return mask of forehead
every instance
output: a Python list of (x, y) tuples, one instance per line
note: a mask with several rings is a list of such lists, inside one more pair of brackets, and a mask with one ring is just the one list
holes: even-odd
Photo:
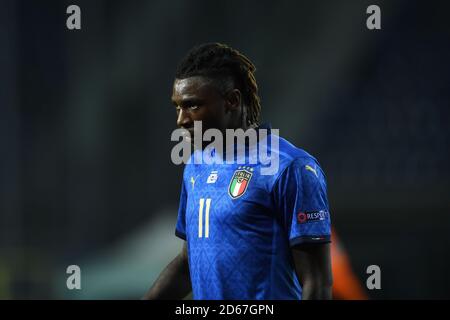
[(172, 100), (179, 100), (191, 97), (206, 97), (219, 93), (215, 85), (214, 86), (214, 81), (205, 77), (199, 76), (192, 77), (181, 79), (175, 79), (173, 86)]

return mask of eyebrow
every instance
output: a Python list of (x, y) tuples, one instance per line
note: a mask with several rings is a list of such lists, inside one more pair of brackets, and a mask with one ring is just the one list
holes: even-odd
[(180, 103), (176, 103), (178, 102), (172, 99), (171, 98), (172, 103), (176, 106), (181, 105), (193, 105), (203, 103), (204, 100), (199, 98), (187, 98), (185, 99), (181, 99)]

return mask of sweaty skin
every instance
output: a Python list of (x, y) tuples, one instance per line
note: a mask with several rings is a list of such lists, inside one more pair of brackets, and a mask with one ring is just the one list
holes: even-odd
[(203, 132), (210, 128), (214, 128), (219, 130), (224, 134), (226, 129), (231, 129), (242, 128), (241, 117), (243, 108), (241, 98), (241, 92), (237, 89), (230, 89), (227, 93), (223, 94), (218, 90), (214, 82), (203, 77), (196, 76), (184, 79), (175, 79), (173, 87), (172, 100), (177, 112), (177, 126), (188, 130), (193, 136), (194, 121), (202, 121), (202, 126)]

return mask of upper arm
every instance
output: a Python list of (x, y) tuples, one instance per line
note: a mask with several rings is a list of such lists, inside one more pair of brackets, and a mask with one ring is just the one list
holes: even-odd
[(182, 268), (181, 269), (184, 274), (189, 274), (189, 262), (188, 258), (187, 241), (184, 241), (183, 246), (177, 258), (180, 259), (177, 261), (179, 261)]
[(330, 243), (323, 244), (304, 244), (295, 246), (291, 249), (296, 271), (299, 281), (303, 285), (306, 283), (314, 283), (314, 285), (318, 285), (326, 287), (331, 287), (332, 283), (331, 257), (330, 250)]
[(330, 246), (331, 226), (325, 180), (324, 174), (316, 161), (311, 158), (303, 158), (294, 160), (284, 171), (280, 176), (274, 188), (276, 205), (282, 222), (285, 228), (290, 245), (297, 275), (303, 291), (302, 295), (303, 299), (322, 299), (331, 298), (331, 288), (332, 280)]
[(279, 178), (274, 187), (274, 193), (276, 208), (287, 234), (291, 247), (303, 244), (324, 244), (330, 242), (331, 228), (331, 219), (329, 213), (325, 178), (323, 172), (315, 160), (311, 158), (305, 158), (303, 159), (295, 159), (282, 173)]
[(181, 187), (179, 204), (177, 221), (175, 231), (175, 235), (180, 238), (184, 240), (187, 240), (186, 224), (186, 216), (187, 196), (187, 192), (185, 186), (184, 179), (183, 179)]
[(182, 249), (180, 254), (183, 259), (187, 261), (188, 260), (187, 245), (187, 241), (184, 241)]

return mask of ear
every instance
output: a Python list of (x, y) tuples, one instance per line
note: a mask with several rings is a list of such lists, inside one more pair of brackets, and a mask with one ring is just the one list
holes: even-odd
[(226, 99), (227, 105), (227, 109), (230, 111), (236, 111), (240, 109), (242, 102), (242, 95), (239, 89), (234, 89), (227, 93)]

